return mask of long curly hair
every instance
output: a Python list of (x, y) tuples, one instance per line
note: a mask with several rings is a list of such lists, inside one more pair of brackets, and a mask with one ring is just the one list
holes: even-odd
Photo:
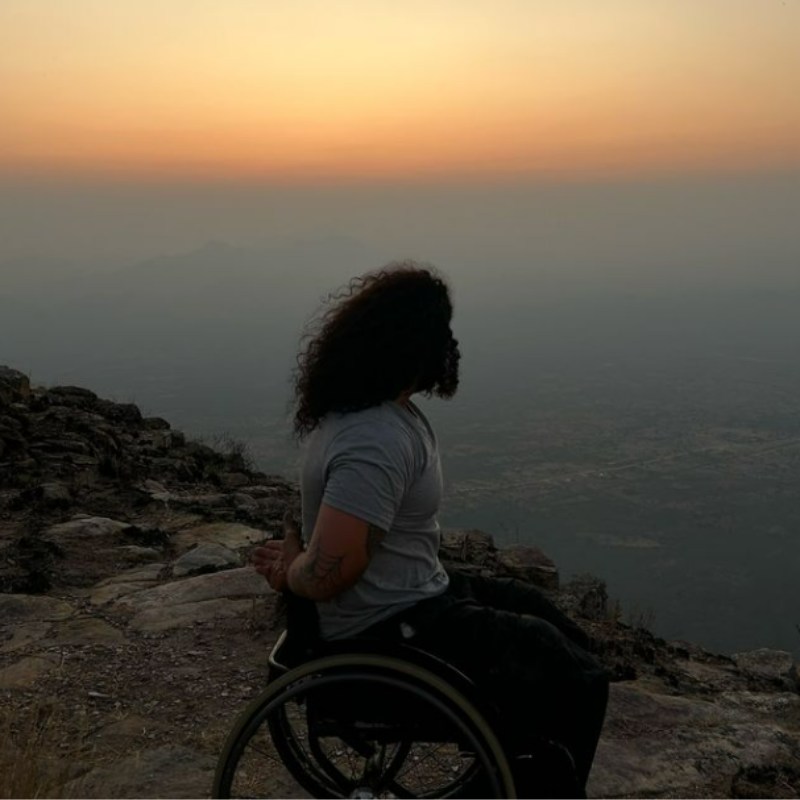
[(447, 284), (434, 268), (401, 261), (354, 279), (342, 290), (329, 296), (325, 309), (310, 325), (303, 336), (294, 374), (295, 405), (294, 430), (296, 437), (301, 439), (316, 428), (327, 413), (357, 411), (394, 399), (407, 390), (448, 398), (455, 393), (458, 383), (459, 348), (450, 328), (453, 309)]

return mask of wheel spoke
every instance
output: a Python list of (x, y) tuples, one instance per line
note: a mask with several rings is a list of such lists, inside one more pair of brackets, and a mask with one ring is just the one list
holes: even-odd
[[(312, 664), (335, 663), (335, 668), (311, 672), (311, 664), (297, 668), (267, 688), (248, 718), (243, 716), (225, 749), (215, 785), (215, 796), (348, 797), (357, 792), (376, 797), (449, 797), (461, 794), (471, 780), (503, 758), (501, 751), (489, 749), (485, 733), (494, 736), (462, 696), (441, 691), (438, 679), (428, 681), (426, 673), (405, 677), (404, 668), (393, 669), (373, 664), (365, 666), (354, 661), (346, 670), (332, 657)], [(426, 731), (431, 740), (420, 737)]]

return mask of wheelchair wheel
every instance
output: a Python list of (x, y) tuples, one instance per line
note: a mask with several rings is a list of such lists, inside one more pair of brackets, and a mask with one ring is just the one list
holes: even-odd
[(456, 797), (461, 796), (514, 797), (514, 788), (508, 763), (494, 732), (474, 705), (439, 676), (412, 663), (383, 655), (348, 654), (324, 657), (299, 666), (269, 684), (242, 714), (230, 735), (219, 761), (213, 789), (213, 797)]

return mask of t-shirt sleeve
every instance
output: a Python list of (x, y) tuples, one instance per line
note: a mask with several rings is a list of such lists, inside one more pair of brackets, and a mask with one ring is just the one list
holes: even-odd
[(379, 426), (367, 425), (354, 426), (340, 433), (330, 444), (327, 456), (326, 481), (322, 501), (332, 507), (353, 515), (386, 531), (390, 528), (412, 479), (414, 458), (410, 440), (402, 430), (388, 424)]

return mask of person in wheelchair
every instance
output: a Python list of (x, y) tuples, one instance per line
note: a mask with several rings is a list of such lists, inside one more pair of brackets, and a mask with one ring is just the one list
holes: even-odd
[[(588, 636), (537, 589), (518, 581), (447, 573), (438, 559), (440, 532), (437, 516), (443, 488), (437, 437), (425, 414), (411, 399), (415, 392), (450, 399), (458, 387), (459, 349), (450, 327), (453, 311), (448, 286), (435, 269), (402, 262), (355, 279), (334, 299), (299, 353), (295, 382), (294, 432), (306, 445), (301, 476), (302, 528), (287, 516), (284, 539), (268, 541), (253, 552), (253, 564), (275, 590), (314, 601), (320, 639), (331, 642), (355, 637), (407, 643), (449, 662), (472, 679), (500, 710), (519, 796), (583, 796), (603, 722), (608, 694), (608, 674), (591, 654)], [(530, 756), (548, 746), (549, 778), (542, 774), (542, 759)]]

